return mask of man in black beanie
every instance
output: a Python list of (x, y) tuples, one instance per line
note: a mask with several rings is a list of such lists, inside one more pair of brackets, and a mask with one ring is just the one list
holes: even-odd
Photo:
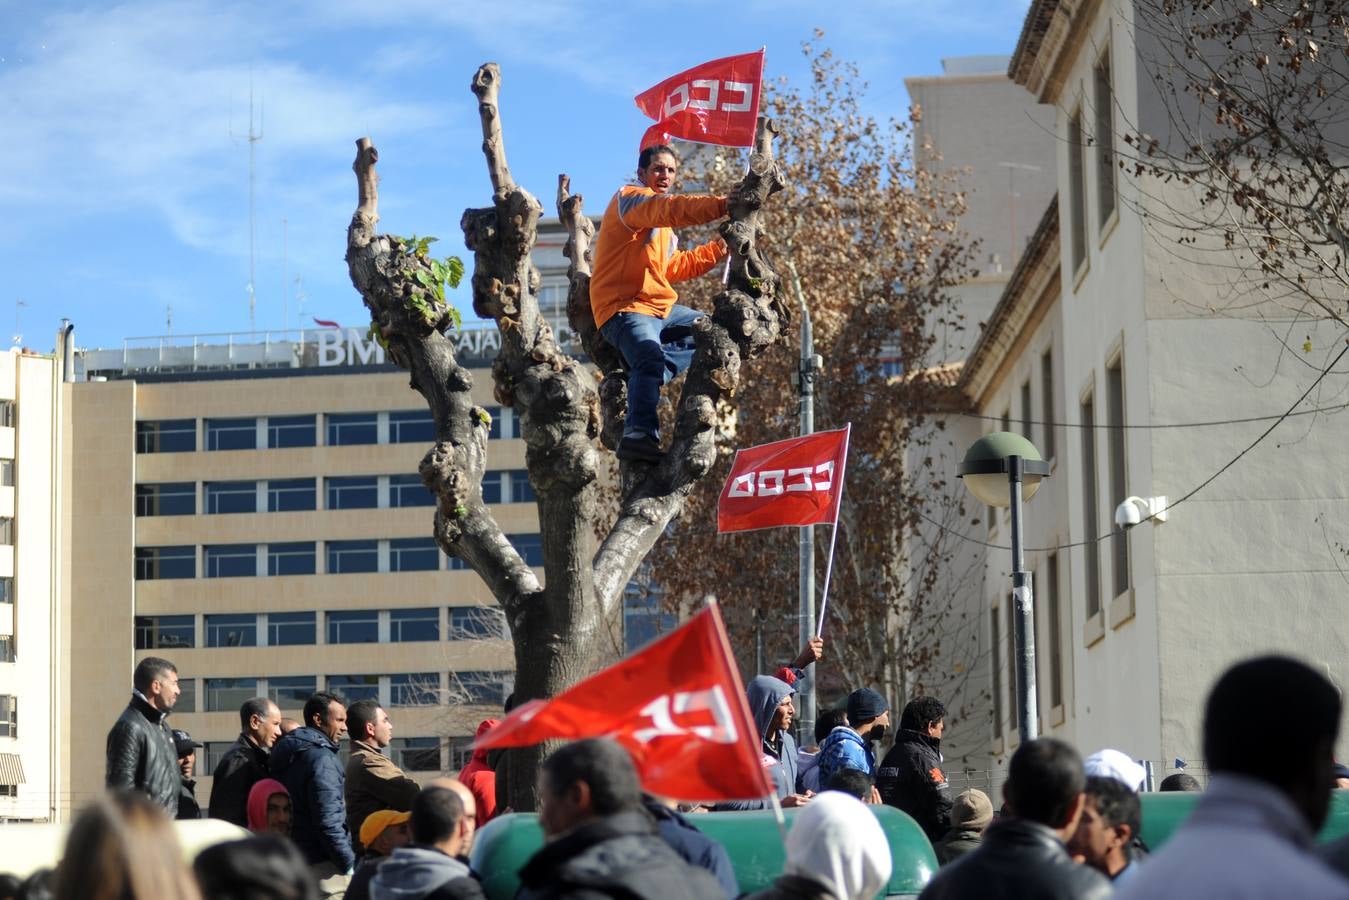
[(847, 702), (847, 714), (848, 724), (835, 727), (821, 742), (818, 763), (821, 784), (827, 784), (835, 772), (841, 769), (856, 769), (872, 777), (876, 772), (876, 758), (872, 743), (882, 740), (890, 723), (889, 705), (883, 695), (869, 688), (860, 688), (849, 695)]

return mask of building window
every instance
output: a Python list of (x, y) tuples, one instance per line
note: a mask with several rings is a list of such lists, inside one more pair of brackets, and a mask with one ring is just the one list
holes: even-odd
[(372, 573), (378, 571), (378, 542), (373, 540), (326, 541), (327, 566), (326, 571), (330, 574)]
[(195, 644), (195, 617), (191, 615), (162, 615), (160, 616), (135, 616), (134, 621), (134, 644), (136, 650), (169, 649), (180, 649), (193, 648)]
[(14, 487), (15, 483), (15, 463), (13, 459), (0, 459), (0, 486)]
[(327, 414), (325, 418), (327, 426), (327, 445), (334, 446), (377, 444), (378, 440), (378, 418), (376, 413), (360, 413)]
[(540, 566), (544, 565), (541, 538), (541, 534), (522, 534), (506, 535), (507, 539), (511, 542), (526, 564), (530, 566)]
[(15, 640), (13, 635), (0, 635), (0, 663), (11, 663), (15, 662)]
[[(1118, 357), (1106, 369), (1106, 395), (1109, 430), (1108, 435), (1109, 490), (1108, 501), (1110, 511), (1127, 496), (1126, 485), (1126, 443), (1122, 357)], [(1130, 588), (1130, 579), (1127, 536), (1123, 530), (1115, 529), (1110, 536), (1113, 580), (1113, 596), (1119, 596)]]
[(449, 607), (449, 640), (505, 639), (509, 636), (503, 611), (498, 607), (489, 607), (469, 606), (469, 607)]
[(450, 704), (476, 705), (488, 705), (501, 708), (513, 682), (513, 673), (485, 671), (463, 671), (451, 674), (447, 700)]
[(205, 578), (252, 577), (257, 576), (257, 544), (227, 544), (204, 547)]
[(1078, 272), (1086, 258), (1086, 234), (1085, 230), (1086, 212), (1085, 182), (1083, 167), (1083, 131), (1081, 109), (1072, 115), (1068, 125), (1068, 135), (1069, 227), (1071, 274)]
[(379, 639), (378, 612), (373, 610), (329, 612), (326, 614), (327, 626), (327, 644), (376, 643)]
[(436, 571), (439, 567), (439, 549), (434, 538), (411, 538), (393, 539), (389, 540), (390, 554), (390, 571), (395, 572), (420, 571)]
[(0, 737), (17, 738), (17, 713), (18, 697), (13, 695), (0, 694)]
[(1000, 609), (994, 607), (991, 611), (990, 663), (991, 669), (991, 684), (994, 738), (999, 740), (1003, 735), (1001, 640)]
[(257, 498), (257, 483), (253, 481), (224, 481), (220, 482), (206, 482), (204, 486), (206, 514), (218, 514), (256, 513), (258, 509)]
[(196, 678), (179, 678), (180, 695), (174, 706), (173, 713), (193, 713), (197, 711)]
[(206, 646), (211, 648), (232, 647), (254, 647), (258, 645), (257, 638), (257, 614), (247, 614), (213, 614), (205, 616)]
[(0, 427), (7, 427), (11, 428), (16, 427), (16, 405), (14, 400), (0, 400)]
[(310, 696), (317, 692), (317, 676), (284, 676), (267, 678), (267, 695), (282, 711), (301, 710)]
[(312, 575), (316, 573), (316, 546), (314, 542), (288, 542), (267, 545), (267, 574), (271, 576), (294, 575)]
[(1020, 391), (1021, 419), (1021, 435), (1032, 442), (1034, 437), (1031, 425), (1033, 420), (1031, 383), (1028, 378), (1022, 385)]
[(252, 678), (205, 678), (205, 712), (231, 712), (236, 714), (245, 701), (257, 696), (257, 678)]
[(0, 545), (7, 546), (12, 546), (14, 542), (14, 519), (11, 517), (0, 517)]
[(481, 487), (484, 504), (501, 504), (505, 495), (504, 485), (507, 479), (506, 473), (501, 470), (490, 470), (483, 473)]
[(195, 419), (172, 419), (174, 420), (142, 421), (136, 423), (136, 453), (194, 452), (196, 448), (197, 424)]
[(205, 776), (213, 775), (222, 758), (234, 745), (234, 741), (206, 741), (198, 757), (199, 771), (198, 775)]
[(461, 771), (471, 760), (474, 752), (473, 745), (475, 738), (471, 736), (459, 736), (449, 738), (447, 742), (449, 758), (449, 767), (447, 771), (454, 772)]
[(1090, 395), (1081, 403), (1082, 447), (1083, 460), (1082, 477), (1084, 528), (1083, 533), (1085, 564), (1086, 616), (1091, 617), (1101, 611), (1099, 543), (1098, 545), (1097, 476), (1094, 406), (1094, 399)]
[(434, 737), (410, 737), (408, 738), (392, 738), (389, 747), (389, 753), (395, 764), (405, 771), (441, 772), (439, 739)]
[(1050, 553), (1047, 557), (1045, 588), (1045, 604), (1047, 611), (1049, 674), (1049, 692), (1051, 709), (1063, 706), (1063, 660), (1062, 655), (1060, 593), (1058, 557), (1057, 553)]
[(1043, 453), (1046, 460), (1054, 459), (1056, 455), (1055, 430), (1053, 422), (1054, 416), (1054, 374), (1052, 352), (1052, 347), (1045, 351), (1041, 358), (1042, 415), (1043, 423)]
[(438, 641), (440, 636), (439, 619), (439, 610), (435, 608), (415, 608), (411, 609), (398, 609), (390, 611), (390, 641), (398, 642)]
[(14, 580), (12, 576), (0, 576), (0, 603), (14, 603)]
[(299, 447), (312, 447), (316, 445), (316, 416), (311, 414), (307, 415), (276, 417), (267, 417), (268, 445), (269, 449)]
[(398, 674), (390, 676), (390, 706), (437, 706), (440, 700), (441, 681), (439, 672)]
[(673, 630), (678, 625), (677, 616), (662, 609), (661, 594), (630, 583), (625, 593), (623, 605), (623, 646), (629, 652), (638, 649), (661, 635)]
[(192, 545), (178, 545), (180, 546), (135, 547), (134, 576), (136, 580), (153, 580), (195, 578), (196, 547)]
[(238, 450), (250, 450), (257, 449), (257, 423), (255, 417), (245, 418), (226, 418), (206, 419), (206, 450), (211, 451)]
[(266, 614), (267, 646), (283, 646), (314, 645), (316, 641), (316, 613), (312, 611), (306, 612), (279, 612)]
[(1114, 143), (1113, 110), (1114, 101), (1112, 85), (1110, 54), (1108, 50), (1101, 57), (1094, 70), (1095, 132), (1098, 192), (1098, 223), (1103, 226), (1114, 212), (1116, 205), (1115, 172), (1113, 150)]
[(429, 409), (425, 410), (389, 412), (389, 443), (433, 443), (435, 439), (435, 429)]
[(394, 508), (417, 507), (426, 507), (435, 505), (435, 498), (426, 487), (422, 481), (420, 475), (414, 474), (397, 474), (389, 476), (389, 505)]
[(267, 481), (268, 512), (303, 511), (311, 511), (316, 509), (316, 480), (312, 478), (271, 480)]
[(327, 679), (327, 690), (338, 694), (345, 699), (345, 705), (349, 706), (356, 701), (367, 699), (379, 700), (379, 675), (329, 675)]
[(510, 470), (510, 503), (536, 502), (536, 495), (529, 479), (528, 471), (523, 469)]
[(348, 476), (346, 477), (329, 477), (325, 479), (327, 500), (326, 507), (331, 510), (369, 509), (378, 507), (378, 493), (377, 478), (373, 476)]
[(488, 407), (487, 411), (492, 419), (489, 428), (489, 439), (511, 439), (519, 437), (517, 422), (513, 409), (506, 407)]
[(140, 484), (135, 486), (135, 516), (165, 516), (194, 515), (196, 511), (196, 482), (180, 482), (178, 483)]

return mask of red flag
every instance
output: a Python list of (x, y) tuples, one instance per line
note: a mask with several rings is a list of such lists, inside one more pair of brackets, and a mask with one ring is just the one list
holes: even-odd
[(320, 326), (330, 328), (340, 328), (341, 326), (335, 321), (320, 319), (316, 317), (313, 317), (313, 321)]
[(718, 531), (723, 533), (782, 526), (799, 526), (836, 521), (842, 492), (850, 429), (850, 425), (844, 428), (738, 450), (718, 503)]
[(701, 143), (746, 147), (753, 145), (762, 81), (764, 53), (763, 49), (757, 52), (717, 59), (672, 76), (636, 96), (635, 101), (644, 114), (658, 121), (644, 135), (641, 148), (666, 142), (672, 137)]
[(774, 789), (761, 762), (762, 750), (717, 606), (711, 605), (680, 628), (550, 700), (533, 700), (518, 708), (474, 742), (475, 749), (532, 745), (553, 738), (611, 737), (629, 750), (646, 790), (663, 797), (694, 800), (748, 799), (770, 795)]

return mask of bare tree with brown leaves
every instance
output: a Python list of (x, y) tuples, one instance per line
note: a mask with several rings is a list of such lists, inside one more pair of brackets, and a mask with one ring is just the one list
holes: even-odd
[[(519, 415), (530, 479), (538, 498), (543, 560), (542, 578), (520, 557), (482, 499), (490, 417), (471, 400), (472, 374), (457, 362), (448, 332), (454, 320), (439, 283), (444, 273), (420, 243), (378, 234), (376, 149), (367, 138), (357, 142), (356, 173), (359, 203), (348, 230), (347, 259), (353, 283), (360, 292), (390, 360), (410, 373), (412, 386), (429, 403), (437, 438), (419, 466), (424, 481), (438, 500), (433, 531), (444, 552), (461, 558), (484, 580), (505, 612), (516, 656), (516, 696), (522, 700), (552, 696), (594, 671), (599, 633), (620, 610), (624, 586), (716, 460), (714, 428), (718, 406), (731, 403), (742, 381), (742, 365), (779, 341), (787, 316), (780, 299), (778, 274), (759, 251), (764, 203), (785, 184), (772, 147), (777, 127), (761, 118), (748, 173), (733, 192), (721, 231), (731, 253), (729, 282), (694, 328), (696, 351), (678, 400), (673, 440), (659, 464), (623, 463), (619, 505), (615, 523), (597, 543), (592, 524), (600, 517), (596, 482), (601, 446), (612, 449), (622, 429), (626, 378), (616, 354), (597, 337), (588, 302), (588, 230), (579, 197), (570, 196), (563, 176), (559, 212), (572, 229), (568, 252), (573, 263), (569, 317), (598, 373), (561, 350), (536, 303), (540, 277), (529, 259), (542, 209), (535, 197), (514, 182), (507, 164), (499, 102), (500, 70), (490, 62), (479, 69), (471, 82), (483, 130), (483, 150), (493, 190), (491, 207), (465, 211), (461, 224), (473, 257), (473, 310), (498, 325), (502, 346), (492, 368), (496, 398)], [(518, 810), (533, 809), (535, 772), (541, 748), (506, 753), (502, 804)]]
[[(936, 414), (959, 403), (952, 390), (955, 372), (932, 359), (938, 336), (964, 327), (950, 289), (973, 276), (974, 245), (958, 226), (965, 202), (953, 177), (914, 163), (908, 123), (879, 123), (861, 112), (863, 86), (854, 68), (807, 44), (813, 77), (807, 86), (770, 85), (772, 115), (800, 125), (779, 142), (779, 157), (788, 177), (790, 201), (765, 211), (774, 259), (795, 279), (812, 318), (815, 346), (825, 362), (815, 384), (817, 430), (852, 424), (852, 442), (824, 634), (828, 642), (818, 690), (821, 710), (856, 686), (883, 688), (896, 706), (923, 692), (951, 699), (951, 725), (970, 729), (971, 744), (987, 734), (989, 702), (965, 685), (978, 666), (980, 622), (952, 604), (958, 585), (983, 576), (973, 560), (960, 558), (950, 531), (969, 531), (972, 516), (953, 473), (939, 470), (940, 446), (950, 443)], [(656, 552), (656, 579), (675, 603), (714, 593), (720, 600), (742, 663), (754, 659), (758, 633), (763, 630), (766, 670), (794, 656), (798, 647), (796, 529), (781, 529), (720, 536), (714, 533), (716, 493), (730, 465), (731, 449), (794, 436), (798, 431), (797, 388), (787, 378), (756, 378), (743, 389), (714, 477), (697, 486), (687, 514)], [(740, 165), (731, 157), (701, 153), (685, 174), (717, 191), (736, 177)], [(794, 339), (772, 350), (771, 373), (795, 370), (800, 347)], [(822, 574), (829, 536), (827, 527), (816, 528), (816, 566)]]

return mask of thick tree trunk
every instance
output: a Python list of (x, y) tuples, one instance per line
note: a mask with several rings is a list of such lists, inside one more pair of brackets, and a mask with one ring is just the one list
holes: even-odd
[[(513, 181), (505, 156), (498, 101), (500, 74), (496, 64), (486, 64), (474, 76), (486, 163), (493, 188), (492, 206), (465, 211), (461, 222), (467, 246), (474, 254), (472, 282), (474, 312), (495, 321), (503, 340), (492, 369), (496, 399), (519, 415), (529, 475), (538, 499), (544, 577), (542, 583), (507, 540), (481, 495), (490, 417), (471, 401), (472, 375), (457, 363), (446, 332), (453, 322), (447, 304), (425, 288), (430, 261), (397, 239), (377, 234), (377, 152), (368, 139), (360, 139), (355, 165), (360, 203), (349, 227), (347, 256), (350, 272), (392, 361), (410, 372), (412, 386), (424, 396), (436, 422), (436, 442), (419, 467), (424, 481), (437, 499), (434, 533), (443, 550), (462, 559), (487, 583), (506, 614), (515, 651), (517, 700), (554, 696), (592, 671), (597, 638), (606, 621), (620, 612), (623, 588), (667, 524), (679, 513), (690, 487), (713, 464), (713, 411), (718, 401), (734, 395), (742, 360), (757, 355), (779, 338), (787, 316), (776, 296), (778, 277), (758, 250), (760, 206), (784, 184), (772, 153), (773, 125), (761, 120), (750, 172), (730, 202), (730, 220), (720, 229), (732, 251), (731, 277), (712, 314), (695, 324), (696, 353), (684, 388), (670, 452), (660, 464), (623, 464), (624, 501), (617, 522), (597, 552), (594, 545), (598, 440), (612, 448), (620, 432), (626, 396), (621, 357), (599, 337), (590, 314), (588, 244), (594, 229), (581, 213), (581, 198), (568, 196), (565, 176), (559, 187), (559, 210), (570, 230), (569, 253), (573, 261), (568, 316), (604, 380), (598, 392), (593, 372), (561, 351), (537, 304), (539, 277), (530, 260), (541, 208), (536, 198)], [(502, 804), (518, 810), (534, 808), (535, 771), (541, 747), (505, 753)]]

